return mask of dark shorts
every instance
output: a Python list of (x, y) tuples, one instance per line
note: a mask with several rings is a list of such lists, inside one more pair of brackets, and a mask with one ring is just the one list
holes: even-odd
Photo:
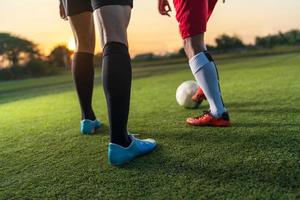
[(67, 16), (72, 16), (85, 12), (92, 12), (97, 9), (103, 6), (114, 5), (127, 5), (133, 7), (133, 0), (62, 0)]

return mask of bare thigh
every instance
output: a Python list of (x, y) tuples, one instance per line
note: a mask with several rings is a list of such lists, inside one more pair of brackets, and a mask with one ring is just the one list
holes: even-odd
[(69, 18), (70, 24), (72, 28), (76, 43), (76, 52), (81, 52), (94, 53), (95, 49), (95, 35), (94, 18), (92, 13), (90, 12), (85, 12), (74, 16), (70, 16)]
[(131, 15), (131, 7), (129, 6), (112, 5), (108, 6), (104, 6), (96, 10), (95, 12), (97, 19), (99, 29), (102, 26), (102, 30), (98, 31), (103, 34), (102, 39), (104, 45), (108, 42), (119, 42), (128, 45), (127, 32), (127, 30), (129, 23)]

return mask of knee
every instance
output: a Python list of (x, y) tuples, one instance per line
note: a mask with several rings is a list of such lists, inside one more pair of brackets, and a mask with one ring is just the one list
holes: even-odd
[(206, 51), (206, 47), (204, 43), (205, 42), (203, 42), (199, 40), (194, 40), (194, 39), (190, 37), (183, 40), (184, 49), (188, 58), (190, 59), (197, 54), (201, 52)]
[(95, 39), (94, 39), (91, 37), (87, 37), (83, 38), (77, 38), (77, 42), (75, 43), (77, 43), (76, 48), (77, 46), (77, 52), (81, 52), (94, 53), (95, 49)]
[(123, 35), (116, 33), (111, 33), (109, 34), (105, 34), (104, 43), (105, 44), (109, 42), (117, 42), (125, 44), (127, 47), (128, 45), (127, 37)]
[(107, 27), (107, 28), (103, 30), (103, 41), (105, 45), (108, 42), (117, 42), (125, 44), (127, 47), (128, 45), (127, 35), (127, 31), (126, 27), (118, 26), (120, 27), (115, 27), (111, 26), (113, 27)]
[(189, 59), (192, 57), (193, 57), (193, 49), (191, 40), (188, 39), (190, 38), (187, 38), (183, 40), (183, 44), (184, 48), (186, 54)]

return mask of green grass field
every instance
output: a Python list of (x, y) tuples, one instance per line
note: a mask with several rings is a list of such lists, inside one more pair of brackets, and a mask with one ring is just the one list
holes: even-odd
[(267, 57), (218, 60), (224, 99), (231, 115), (233, 126), (229, 128), (206, 128), (190, 127), (185, 124), (185, 118), (191, 115), (197, 115), (207, 108), (207, 102), (198, 110), (187, 110), (178, 106), (175, 100), (175, 89), (182, 82), (193, 78), (186, 64), (182, 63), (170, 65), (139, 68), (134, 69), (135, 77), (133, 84), (131, 108), (129, 127), (131, 132), (139, 134), (141, 138), (151, 137), (157, 139), (159, 146), (152, 154), (138, 159), (123, 167), (111, 167), (107, 161), (108, 123), (104, 97), (99, 78), (95, 81), (94, 105), (97, 115), (105, 124), (94, 136), (82, 136), (79, 132), (80, 111), (70, 74), (53, 77), (0, 83), (0, 199), (300, 199), (300, 54), (288, 54)]

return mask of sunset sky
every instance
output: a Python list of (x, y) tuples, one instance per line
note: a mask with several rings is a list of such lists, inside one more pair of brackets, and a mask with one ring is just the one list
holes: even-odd
[[(222, 33), (235, 34), (241, 37), (245, 42), (249, 43), (253, 42), (256, 35), (265, 35), (294, 28), (300, 29), (300, 0), (227, 0), (224, 5), (220, 0), (209, 23), (207, 35), (207, 39), (208, 43), (213, 44), (214, 38)], [(58, 0), (21, 0), (17, 1), (7, 0), (0, 0), (0, 32), (9, 32), (29, 39), (40, 45), (41, 51), (48, 53), (55, 45), (72, 43), (72, 34), (70, 29), (68, 23), (60, 19), (58, 13)], [(167, 51), (174, 51), (181, 47), (181, 42), (178, 31), (174, 10), (171, 18), (160, 16), (157, 10), (157, 0), (135, 0), (129, 32), (130, 48), (133, 54), (148, 52), (163, 53)], [(100, 46), (99, 44), (96, 51), (100, 51)]]

